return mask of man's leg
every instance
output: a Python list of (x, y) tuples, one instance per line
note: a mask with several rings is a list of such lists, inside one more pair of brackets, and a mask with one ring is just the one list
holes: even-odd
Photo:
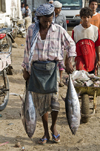
[[(43, 127), (44, 127), (44, 136), (42, 137), (42, 140), (39, 141), (40, 144), (43, 144), (47, 142), (47, 140), (49, 140), (50, 139), (50, 136), (49, 136), (49, 131), (48, 131), (48, 113), (46, 113), (42, 116)], [(45, 139), (43, 140), (43, 139)], [(46, 140), (46, 139), (48, 139)]]
[(59, 70), (60, 76), (60, 81), (59, 86), (62, 87), (65, 85), (62, 83), (62, 78), (63, 70)]
[[(51, 113), (52, 121), (51, 130), (53, 135), (57, 136), (58, 134), (56, 127), (56, 123), (58, 114), (58, 111), (52, 111)], [(60, 136), (56, 137), (58, 138), (53, 137), (54, 140), (56, 141), (60, 140)]]

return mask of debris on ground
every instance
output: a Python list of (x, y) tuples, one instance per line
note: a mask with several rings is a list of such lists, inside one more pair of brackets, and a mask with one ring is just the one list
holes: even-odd
[(20, 141), (19, 143), (18, 141), (15, 145), (15, 147), (21, 147)]
[(24, 145), (22, 148), (22, 151), (26, 150), (25, 149)]
[(10, 142), (6, 142), (1, 144), (0, 145), (1, 146), (8, 144)]

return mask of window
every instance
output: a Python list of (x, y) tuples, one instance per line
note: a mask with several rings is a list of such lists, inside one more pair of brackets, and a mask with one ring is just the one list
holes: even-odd
[(70, 6), (75, 7), (73, 6), (77, 7), (82, 6), (82, 0), (59, 0), (59, 2), (62, 3), (63, 8), (64, 7)]
[(5, 12), (6, 12), (6, 7), (5, 0), (0, 0), (0, 11)]

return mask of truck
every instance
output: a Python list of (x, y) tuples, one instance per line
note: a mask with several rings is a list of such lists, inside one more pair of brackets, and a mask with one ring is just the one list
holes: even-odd
[(73, 25), (78, 24), (80, 23), (80, 17), (79, 12), (80, 14), (80, 9), (86, 6), (88, 6), (88, 1), (84, 0), (58, 0), (61, 4), (62, 2), (62, 11), (61, 9), (62, 15), (63, 13), (66, 18), (67, 25), (68, 24), (75, 24)]
[(1, 25), (6, 26), (10, 26), (11, 24), (11, 18), (15, 18), (19, 17), (17, 18), (22, 19), (21, 6), (21, 1), (19, 0), (0, 0), (0, 25), (3, 26)]

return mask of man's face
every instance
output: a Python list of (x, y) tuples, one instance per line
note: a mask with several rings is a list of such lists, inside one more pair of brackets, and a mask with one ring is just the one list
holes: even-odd
[(89, 6), (93, 12), (96, 12), (96, 10), (98, 6), (97, 2), (91, 2)]
[(84, 24), (85, 26), (89, 26), (91, 21), (91, 16), (88, 17), (84, 16), (82, 18), (81, 16), (82, 24)]
[(52, 1), (48, 2), (51, 4), (54, 2)]
[(28, 6), (26, 6), (26, 11), (28, 8)]
[(61, 12), (61, 8), (55, 8), (55, 15), (57, 15)]
[(53, 15), (49, 17), (43, 16), (39, 18), (40, 23), (44, 29), (49, 28), (52, 22), (53, 16)]
[(22, 4), (22, 7), (24, 7), (24, 4)]

